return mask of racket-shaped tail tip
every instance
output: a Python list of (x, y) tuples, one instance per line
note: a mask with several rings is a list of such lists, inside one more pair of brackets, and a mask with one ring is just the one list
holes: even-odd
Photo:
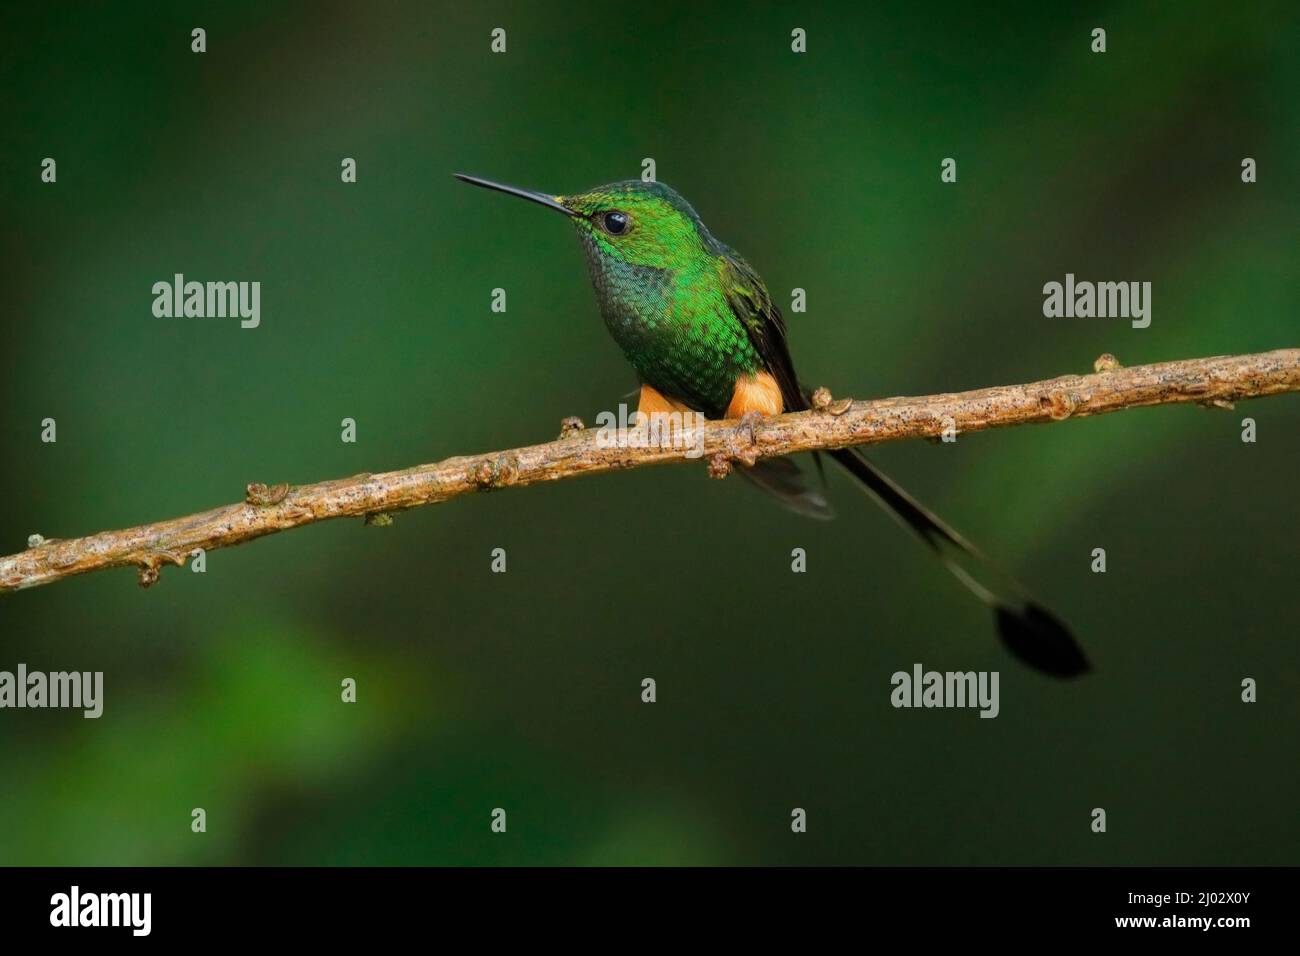
[(1030, 602), (1021, 607), (997, 606), (994, 612), (999, 635), (1013, 655), (1031, 667), (1043, 673), (1060, 678), (1074, 678), (1090, 672), (1091, 666), (1075, 639), (1063, 623), (1040, 605)]

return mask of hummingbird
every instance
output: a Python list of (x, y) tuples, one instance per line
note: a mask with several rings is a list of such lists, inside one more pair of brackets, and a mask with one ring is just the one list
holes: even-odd
[[(620, 181), (571, 195), (550, 195), (457, 172), (458, 180), (533, 202), (565, 216), (577, 231), (602, 319), (639, 379), (638, 411), (648, 416), (666, 412), (699, 412), (712, 419), (742, 419), (810, 409), (812, 398), (797, 376), (790, 353), (784, 317), (760, 276), (739, 253), (713, 236), (691, 205), (673, 189), (656, 181)], [(928, 546), (969, 592), (993, 610), (997, 631), (1012, 654), (1038, 671), (1057, 677), (1075, 677), (1089, 670), (1087, 659), (1065, 625), (968, 541), (871, 464), (858, 449), (848, 448), (825, 452), (889, 512)], [(788, 457), (773, 457), (739, 471), (793, 511), (816, 519), (834, 516), (822, 490)]]

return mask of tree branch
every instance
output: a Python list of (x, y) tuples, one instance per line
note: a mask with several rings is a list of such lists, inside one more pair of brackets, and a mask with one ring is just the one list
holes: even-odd
[[(193, 515), (75, 539), (47, 540), (33, 534), (26, 551), (0, 558), (0, 593), (17, 590), (108, 567), (136, 565), (143, 586), (154, 584), (164, 563), (181, 565), (195, 553), (239, 544), (261, 536), (332, 518), (364, 516), (368, 523), (386, 523), (388, 513), (439, 502), (472, 492), (523, 485), (687, 459), (681, 447), (619, 447), (570, 418), (560, 439), (540, 445), (464, 457), (382, 474), (369, 474), (299, 486), (249, 484), (246, 501)], [(911, 438), (940, 436), (946, 428), (961, 433), (1020, 424), (1048, 422), (1158, 404), (1189, 403), (1227, 407), (1237, 400), (1300, 390), (1300, 348), (1249, 355), (1210, 358), (1122, 368), (1108, 355), (1097, 360), (1095, 374), (931, 396), (834, 402), (823, 388), (814, 396), (815, 410), (755, 420), (715, 421), (679, 434), (694, 445), (699, 439), (712, 476), (723, 477), (735, 461), (750, 465), (759, 458)]]

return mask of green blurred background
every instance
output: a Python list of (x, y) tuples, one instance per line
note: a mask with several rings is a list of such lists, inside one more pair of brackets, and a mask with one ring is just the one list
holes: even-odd
[[(1084, 371), (1106, 350), (1127, 364), (1300, 345), (1300, 142), (1295, 4), (1135, 3), (1063, 10), (942, 4), (754, 5), (232, 3), (15, 7), (0, 16), (0, 267), (4, 330), (0, 354), (0, 553), (20, 550), (31, 532), (62, 538), (236, 502), (248, 481), (304, 482), (551, 439), (562, 417), (613, 408), (636, 384), (598, 318), (576, 240), (556, 216), (452, 181), (458, 169), (559, 193), (638, 175), (643, 157), (763, 273), (781, 304), (805, 287), (808, 313), (790, 316), (792, 347), (805, 379), (846, 395), (924, 394)], [(812, 863), (871, 864), (1296, 864), (1299, 853), (1296, 474), (1300, 396), (1246, 403), (1232, 413), (1180, 406), (875, 450), (874, 460), (1032, 585), (1078, 632), (1097, 670), (1067, 684), (1024, 670), (995, 641), (985, 614), (886, 516), (831, 474), (840, 520), (814, 524), (783, 512), (739, 481), (707, 482), (702, 466), (653, 469), (465, 499), (400, 515), (390, 529), (326, 523), (209, 555), (205, 575), (170, 567), (147, 593), (124, 568), (0, 598), (0, 668), (104, 670), (106, 710), (97, 722), (66, 711), (0, 711), (0, 862), (33, 864)], [(891, 709), (889, 675), (918, 661), (931, 668), (1001, 670), (1001, 716)], [(1064, 276), (1153, 282), (1153, 325), (1042, 317), (1042, 284)], [(261, 280), (263, 322), (153, 318), (151, 285), (178, 272), (199, 280)], [(508, 834), (489, 833), (491, 808), (508, 809)], [(1258, 704), (1238, 700), (1244, 676), (1260, 681)], [(791, 548), (808, 550), (808, 574), (790, 574)], [(1108, 29), (1108, 53), (1088, 51), (1093, 26)], [(958, 184), (939, 183), (944, 156), (958, 159)], [(358, 679), (358, 703), (339, 702), (341, 678)], [(1089, 572), (1092, 548), (1108, 549), (1108, 574)], [(1108, 833), (1090, 833), (1091, 808), (1108, 809)], [(43, 157), (57, 158), (57, 185), (38, 181)], [(358, 183), (340, 183), (341, 158), (357, 158)], [(508, 574), (488, 572), (494, 547), (508, 550)], [(489, 53), (492, 28), (508, 30), (508, 53)], [(1259, 183), (1240, 182), (1243, 156), (1258, 160)], [(794, 806), (808, 809), (808, 833), (789, 832)], [(44, 417), (58, 420), (58, 444), (39, 442)], [(658, 680), (659, 703), (639, 702), (645, 676)], [(807, 30), (808, 53), (790, 53), (791, 28)], [(207, 29), (208, 53), (189, 52), (194, 26)], [(209, 832), (190, 833), (190, 808), (202, 806)], [(1239, 440), (1245, 414), (1258, 421), (1258, 443)], [(356, 444), (338, 440), (343, 417), (358, 421)], [(488, 309), (496, 286), (509, 291), (508, 313)]]

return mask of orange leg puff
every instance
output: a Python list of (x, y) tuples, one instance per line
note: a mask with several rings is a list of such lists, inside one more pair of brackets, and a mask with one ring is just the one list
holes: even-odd
[(736, 381), (732, 399), (726, 410), (724, 417), (730, 419), (741, 418), (748, 414), (754, 413), (765, 416), (780, 414), (783, 410), (783, 400), (780, 387), (772, 375), (763, 370), (753, 375), (742, 376)]
[(690, 412), (689, 407), (675, 400), (668, 398), (651, 386), (643, 384), (640, 393), (638, 407), (638, 412), (650, 415), (657, 413), (680, 412)]

